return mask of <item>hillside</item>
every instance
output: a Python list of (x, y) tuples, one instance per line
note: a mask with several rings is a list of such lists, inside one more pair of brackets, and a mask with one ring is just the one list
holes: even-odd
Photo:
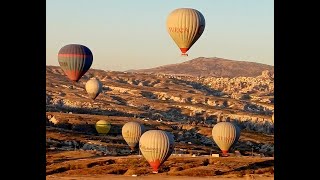
[[(72, 83), (58, 66), (46, 66), (46, 119), (46, 148), (46, 179), (88, 179), (99, 176), (105, 179), (112, 179), (111, 175), (125, 179), (129, 176), (133, 175), (141, 177), (157, 177), (165, 179), (165, 177), (189, 177), (193, 179), (197, 177), (232, 178), (256, 178), (272, 179), (274, 168), (274, 128), (272, 116), (274, 107), (274, 95), (273, 78), (267, 70), (255, 77), (216, 78), (212, 77), (203, 78), (179, 76), (107, 71), (91, 69), (76, 83)], [(138, 149), (132, 152), (122, 136), (122, 128), (124, 124), (133, 121), (143, 124), (146, 130), (160, 130), (171, 132), (174, 137), (174, 151), (169, 158), (161, 167), (158, 174), (153, 174), (150, 166), (143, 156), (139, 155)], [(229, 121), (237, 125), (241, 131), (239, 139), (230, 150), (228, 157), (220, 156), (221, 151), (212, 138), (212, 128), (221, 121)], [(84, 86), (90, 77), (97, 77), (103, 85), (102, 90), (96, 100), (90, 100)], [(99, 135), (95, 128), (95, 123), (100, 120), (111, 122), (111, 128), (107, 135)]]
[(200, 57), (195, 59), (187, 61), (182, 63), (166, 65), (149, 69), (128, 70), (128, 72), (152, 73), (159, 74), (185, 75), (193, 76), (216, 77), (237, 77), (241, 76), (248, 77), (254, 77), (260, 75), (262, 71), (269, 70), (273, 75), (274, 67), (269, 65), (259, 63), (251, 62), (230, 60), (216, 57), (210, 58)]

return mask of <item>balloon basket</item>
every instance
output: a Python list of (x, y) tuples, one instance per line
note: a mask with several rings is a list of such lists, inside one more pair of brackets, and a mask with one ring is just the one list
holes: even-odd
[(188, 54), (183, 53), (180, 55), (184, 57), (188, 56)]
[(157, 171), (152, 171), (152, 173), (157, 174), (159, 172)]

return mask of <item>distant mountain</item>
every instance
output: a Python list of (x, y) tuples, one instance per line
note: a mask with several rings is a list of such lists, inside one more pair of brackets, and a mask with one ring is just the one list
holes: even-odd
[(181, 63), (166, 65), (148, 69), (128, 70), (128, 72), (152, 73), (159, 74), (185, 75), (198, 76), (202, 76), (206, 77), (210, 76), (215, 77), (237, 77), (242, 76), (249, 77), (253, 77), (261, 75), (262, 71), (269, 70), (273, 75), (274, 71), (274, 67), (269, 65), (259, 63), (242, 61), (231, 60), (220, 58), (215, 57), (211, 58), (200, 57)]

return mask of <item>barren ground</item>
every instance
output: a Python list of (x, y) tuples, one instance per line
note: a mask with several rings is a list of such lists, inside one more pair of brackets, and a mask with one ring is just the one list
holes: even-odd
[[(47, 67), (47, 83), (46, 92), (47, 116), (54, 116), (59, 122), (55, 124), (51, 123), (46, 118), (46, 136), (47, 142), (46, 165), (46, 176), (48, 180), (92, 180), (111, 179), (120, 180), (125, 179), (158, 180), (162, 179), (173, 180), (183, 179), (194, 180), (217, 179), (215, 180), (250, 179), (268, 180), (274, 178), (273, 138), (272, 127), (269, 122), (271, 118), (270, 109), (273, 109), (273, 103), (246, 101), (216, 95), (217, 90), (209, 89), (204, 85), (199, 84), (192, 79), (188, 80), (182, 80), (159, 76), (133, 73), (107, 72), (96, 70), (90, 70), (78, 83), (73, 85), (66, 78), (59, 67)], [(128, 121), (136, 121), (144, 125), (147, 130), (158, 129), (172, 132), (175, 136), (175, 152), (160, 167), (158, 174), (153, 174), (150, 166), (145, 159), (136, 152), (128, 154), (129, 148), (121, 135), (121, 127)], [(214, 144), (207, 143), (208, 141), (212, 142), (211, 132), (219, 117), (230, 117), (232, 122), (236, 119), (242, 129), (240, 139), (230, 151), (229, 157), (210, 157), (211, 153), (218, 154), (221, 150)], [(84, 84), (89, 78), (89, 74), (100, 78), (104, 86), (103, 91), (95, 101), (89, 100), (84, 89)], [(106, 120), (110, 122), (112, 127), (107, 136), (101, 136), (96, 133), (94, 125), (99, 120)], [(246, 108), (255, 104), (265, 110), (257, 111), (250, 111)], [(182, 148), (184, 153), (176, 152)], [(264, 99), (268, 95), (261, 95)], [(270, 134), (259, 133), (264, 131)], [(196, 158), (191, 156), (197, 154)], [(255, 95), (259, 95), (259, 91)]]
[(57, 177), (68, 179), (88, 179), (88, 177), (99, 179), (101, 179), (105, 177), (117, 179), (126, 178), (133, 178), (132, 175), (136, 175), (142, 179), (147, 179), (150, 177), (167, 177), (172, 176), (178, 178), (186, 176), (196, 178), (194, 177), (237, 178), (246, 178), (250, 176), (269, 178), (273, 178), (274, 164), (273, 157), (200, 157), (180, 157), (176, 155), (172, 155), (160, 168), (158, 174), (153, 174), (149, 165), (143, 157), (138, 155), (122, 156), (118, 157), (108, 156), (101, 156), (97, 155), (93, 152), (83, 151), (54, 151), (52, 152), (47, 152), (47, 179), (57, 179)]

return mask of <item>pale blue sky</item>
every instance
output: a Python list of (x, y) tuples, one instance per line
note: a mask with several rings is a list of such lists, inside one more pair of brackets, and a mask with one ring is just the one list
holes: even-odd
[[(234, 60), (248, 61), (274, 65), (274, 0), (46, 0), (46, 65), (58, 65), (57, 53), (63, 45), (74, 43), (83, 44), (92, 50), (94, 58), (91, 68), (107, 70), (123, 71), (131, 69), (141, 69), (182, 62), (199, 57), (219, 57)], [(205, 16), (206, 26), (202, 35), (188, 52), (189, 57), (181, 57), (179, 49), (166, 31), (166, 20), (169, 13), (175, 9), (185, 7), (197, 9)]]

